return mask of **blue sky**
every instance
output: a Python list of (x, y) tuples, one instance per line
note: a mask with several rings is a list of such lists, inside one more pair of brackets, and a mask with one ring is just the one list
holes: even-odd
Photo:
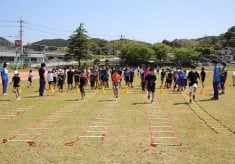
[(153, 43), (160, 42), (165, 39), (169, 40), (180, 39), (192, 39), (206, 36), (217, 35), (226, 32), (228, 28), (235, 25), (235, 0), (0, 0), (0, 36), (4, 37), (11, 41), (19, 38), (19, 23), (16, 21), (21, 19), (25, 21), (24, 27), (23, 38), (24, 44), (44, 39), (62, 38), (67, 39), (82, 21), (84, 24), (89, 36), (99, 38), (110, 40), (119, 39), (121, 34), (128, 39), (138, 40)]

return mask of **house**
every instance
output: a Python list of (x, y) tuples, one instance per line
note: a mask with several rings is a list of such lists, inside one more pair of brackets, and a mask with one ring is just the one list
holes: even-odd
[(235, 59), (235, 48), (229, 47), (225, 47), (221, 49), (220, 52), (220, 57), (222, 61), (222, 62), (229, 63), (233, 62)]

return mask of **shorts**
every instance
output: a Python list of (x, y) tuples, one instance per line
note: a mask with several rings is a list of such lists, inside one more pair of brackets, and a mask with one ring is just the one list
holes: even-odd
[(57, 86), (60, 88), (58, 89), (63, 89), (64, 83), (59, 82)]
[(172, 83), (172, 80), (168, 79), (166, 79), (166, 83)]
[(28, 80), (31, 84), (32, 82), (32, 77), (28, 77)]
[(178, 86), (185, 86), (185, 79), (178, 79)]
[(54, 83), (53, 81), (48, 81), (49, 86), (50, 85)]
[(93, 87), (95, 86), (95, 81), (90, 81), (90, 86)]
[(19, 87), (13, 87), (13, 90), (19, 90), (21, 88)]
[(55, 85), (57, 80), (56, 78), (57, 77), (53, 77), (53, 81)]
[(125, 81), (128, 82), (130, 82), (130, 79), (128, 75), (126, 78), (125, 76)]
[(68, 79), (67, 84), (73, 84), (73, 80), (69, 80)]
[(113, 83), (113, 89), (118, 89), (119, 87), (119, 83)]
[(81, 92), (83, 92), (85, 87), (85, 85), (79, 85), (80, 91)]
[(155, 92), (155, 86), (150, 85), (152, 86), (147, 86), (148, 93), (149, 92)]
[(192, 92), (193, 90), (193, 88), (197, 88), (197, 83), (192, 84), (194, 85), (189, 86), (189, 92)]

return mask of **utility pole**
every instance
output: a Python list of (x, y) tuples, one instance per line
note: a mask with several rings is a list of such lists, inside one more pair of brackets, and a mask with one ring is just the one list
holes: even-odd
[(22, 20), (18, 21), (20, 22), (20, 32), (19, 30), (20, 36), (21, 45), (20, 48), (20, 56), (24, 55), (23, 54), (23, 25), (24, 21)]
[(20, 41), (19, 39), (20, 43), (20, 46), (16, 48), (19, 48), (20, 50), (19, 51), (17, 50), (18, 51), (20, 55), (19, 54), (19, 59), (17, 53), (16, 54), (16, 68), (18, 68), (18, 60), (21, 65), (22, 63), (24, 67), (24, 58), (23, 43), (23, 26), (24, 28), (23, 24), (26, 22), (21, 19), (18, 21), (19, 23), (20, 31), (19, 29)]

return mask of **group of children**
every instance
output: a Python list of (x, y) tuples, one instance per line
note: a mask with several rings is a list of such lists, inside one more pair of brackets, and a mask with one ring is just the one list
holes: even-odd
[[(65, 82), (67, 78), (68, 93), (74, 89), (80, 89), (81, 97), (84, 98), (85, 94), (85, 86), (89, 83), (92, 90), (103, 87), (109, 88), (109, 77), (111, 73), (112, 86), (115, 98), (118, 98), (118, 90), (121, 86), (122, 76), (124, 77), (126, 87), (133, 87), (134, 73), (135, 69), (131, 69), (127, 65), (125, 68), (121, 68), (95, 67), (95, 66), (89, 69), (82, 69), (79, 67), (73, 70), (70, 66), (68, 70), (64, 69), (49, 69), (47, 73), (47, 79), (49, 88), (54, 90), (57, 86), (62, 94), (64, 90)], [(180, 94), (186, 90), (186, 86), (189, 85), (189, 98), (191, 103), (195, 99), (195, 95), (198, 84), (198, 79), (202, 80), (201, 81), (202, 87), (204, 87), (204, 82), (206, 77), (206, 73), (204, 67), (201, 68), (200, 74), (196, 71), (196, 67), (192, 66), (190, 71), (188, 72), (181, 67), (175, 70), (167, 69), (166, 71), (163, 69), (157, 72), (160, 76), (161, 83), (160, 88), (171, 88), (173, 84), (174, 91), (177, 87), (177, 90)], [(138, 68), (138, 72), (141, 79), (141, 86), (143, 92), (148, 91), (148, 100), (151, 96), (151, 103), (154, 103), (155, 96), (155, 92), (157, 76), (155, 74), (155, 69), (143, 66), (140, 68)], [(14, 91), (16, 94), (17, 101), (20, 99), (20, 79), (18, 71), (15, 70), (12, 80)], [(224, 85), (226, 80), (227, 74), (227, 69), (223, 62), (223, 66), (220, 73), (221, 79), (220, 86), (221, 84), (222, 93), (224, 93)], [(28, 74), (28, 79), (29, 83), (28, 87), (32, 87), (32, 82), (33, 74), (31, 69)]]
[[(189, 101), (192, 102), (192, 100), (195, 100), (195, 96), (196, 90), (198, 86), (198, 79), (200, 79), (202, 83), (202, 87), (204, 87), (204, 82), (206, 77), (206, 73), (204, 69), (204, 67), (202, 67), (200, 75), (199, 74), (196, 70), (196, 66), (191, 66), (191, 70), (188, 72), (184, 69), (181, 67), (175, 70), (169, 69), (166, 70), (162, 69), (160, 74), (160, 78), (161, 82), (160, 88), (163, 88), (163, 84), (164, 84), (164, 88), (171, 88), (173, 84), (174, 91), (177, 87), (177, 91), (180, 93), (184, 92), (186, 90), (186, 86), (189, 85)], [(139, 69), (139, 70), (141, 81), (142, 90), (144, 93), (146, 88), (148, 92), (148, 99), (150, 99), (150, 94), (152, 94), (152, 98), (151, 103), (154, 103), (155, 90), (156, 84), (156, 76), (154, 73), (154, 69), (152, 68), (149, 69), (148, 67), (143, 67)], [(158, 74), (161, 71), (157, 71)]]

